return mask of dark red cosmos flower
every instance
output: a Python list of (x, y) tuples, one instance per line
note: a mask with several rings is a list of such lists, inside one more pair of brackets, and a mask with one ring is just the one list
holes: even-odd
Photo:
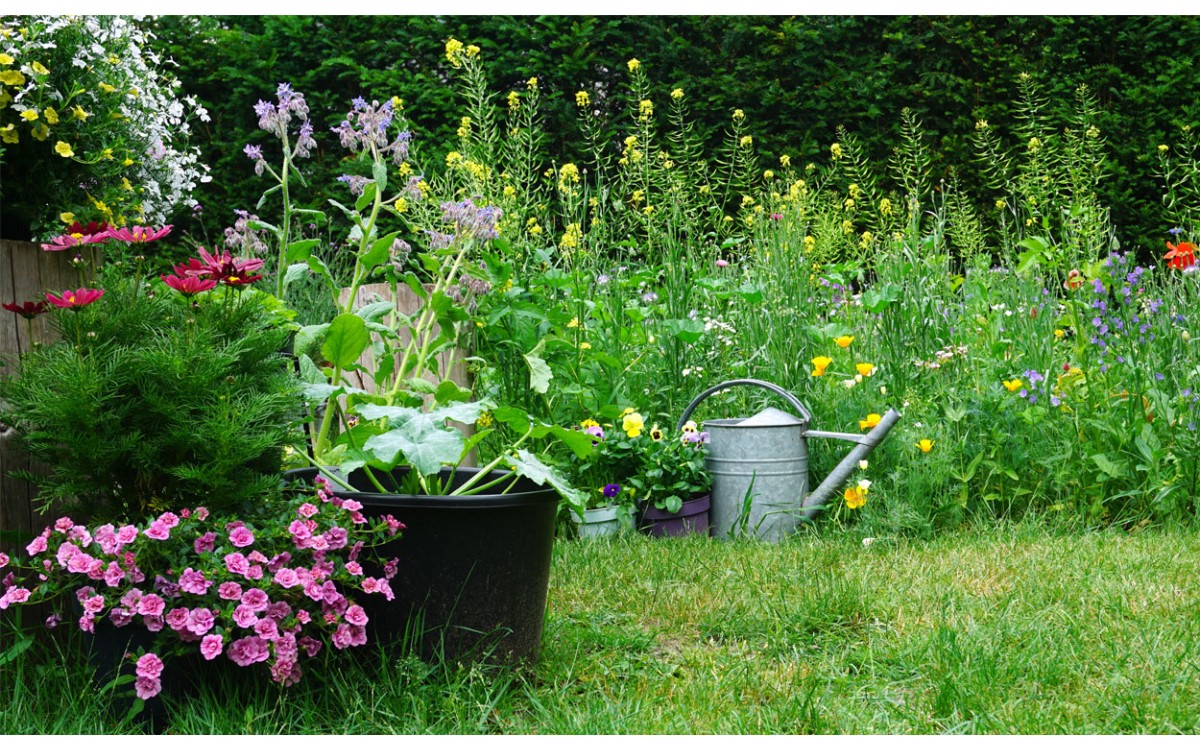
[(10, 311), (19, 315), (28, 320), (32, 320), (36, 316), (45, 312), (47, 308), (45, 302), (37, 302), (27, 301), (22, 304), (12, 303), (5, 303), (2, 305), (3, 309)]
[(104, 290), (98, 289), (80, 288), (76, 290), (65, 290), (60, 297), (52, 293), (45, 294), (47, 301), (59, 308), (72, 309), (79, 309), (96, 301), (103, 296)]
[(213, 289), (217, 284), (217, 280), (184, 275), (180, 276), (172, 275), (164, 275), (160, 277), (168, 286), (184, 295), (189, 297), (201, 292)]
[(59, 251), (83, 245), (106, 242), (110, 237), (109, 232), (110, 228), (106, 223), (93, 221), (85, 225), (75, 222), (68, 227), (65, 233), (54, 238), (48, 243), (42, 243), (41, 248), (45, 251)]
[(1196, 247), (1190, 243), (1186, 242), (1180, 242), (1177, 246), (1169, 242), (1166, 245), (1169, 251), (1164, 255), (1164, 259), (1168, 261), (1168, 266), (1173, 269), (1180, 270), (1184, 270), (1191, 267), (1196, 264)]
[(108, 234), (111, 238), (130, 243), (146, 243), (154, 241), (166, 236), (172, 231), (174, 225), (166, 225), (159, 229), (154, 229), (149, 227), (135, 226), (131, 229), (125, 228), (114, 228), (109, 230)]
[(211, 254), (203, 248), (199, 248), (200, 260), (189, 259), (187, 266), (177, 266), (175, 271), (191, 276), (203, 278), (210, 278), (230, 286), (245, 286), (261, 279), (263, 275), (251, 273), (263, 266), (264, 261), (260, 259), (236, 259), (226, 250), (218, 250), (216, 254)]

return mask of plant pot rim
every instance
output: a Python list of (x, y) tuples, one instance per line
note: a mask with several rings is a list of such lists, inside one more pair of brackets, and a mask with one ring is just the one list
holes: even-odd
[(708, 511), (711, 507), (711, 493), (707, 493), (690, 498), (683, 502), (679, 510), (673, 513), (665, 509), (659, 509), (652, 502), (647, 504), (642, 514), (644, 519), (651, 520), (658, 520), (671, 519), (683, 515), (694, 515)]
[[(528, 478), (518, 477), (514, 491), (502, 494), (488, 493), (469, 495), (418, 495), (385, 492), (381, 493), (369, 485), (364, 472), (356, 471), (350, 474), (348, 482), (357, 489), (349, 491), (335, 484), (329, 489), (338, 497), (371, 504), (375, 508), (414, 508), (431, 507), (451, 509), (499, 508), (561, 502), (558, 491), (548, 485), (538, 485)], [(445, 468), (440, 474), (444, 477), (454, 476), (463, 481), (479, 473), (480, 469), (472, 467), (458, 467), (457, 469)], [(314, 466), (284, 471), (284, 479), (297, 478), (312, 481), (319, 472)], [(410, 467), (398, 467), (392, 475), (402, 477), (410, 471)], [(502, 470), (494, 470), (488, 474), (492, 478), (505, 477), (509, 473)]]

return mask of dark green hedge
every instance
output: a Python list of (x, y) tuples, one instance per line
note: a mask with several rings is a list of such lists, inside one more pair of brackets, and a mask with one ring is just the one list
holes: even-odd
[[(973, 158), (969, 137), (978, 118), (1004, 131), (1010, 125), (1018, 73), (1033, 74), (1056, 107), (1071, 108), (1075, 87), (1086, 83), (1098, 95), (1103, 111), (1101, 127), (1113, 158), (1104, 190), (1124, 245), (1158, 248), (1167, 226), (1153, 169), (1155, 148), (1200, 117), (1200, 79), (1194, 71), (1200, 19), (1188, 17), (378, 17), (252, 17), (160, 18), (156, 23), (162, 51), (180, 63), (179, 76), (209, 107), (214, 119), (199, 134), (216, 179), (201, 195), (208, 232), (231, 223), (233, 208), (252, 207), (261, 187), (240, 150), (247, 141), (265, 142), (256, 132), (252, 106), (260, 98), (271, 99), (276, 85), (285, 80), (307, 96), (319, 124), (334, 125), (352, 97), (403, 97), (425, 155), (435, 159), (449, 148), (460, 110), (443, 55), (444, 40), (452, 36), (482, 48), (496, 92), (519, 89), (530, 76), (538, 76), (545, 96), (550, 150), (561, 159), (578, 159), (573, 92), (595, 84), (614, 92), (627, 74), (626, 60), (640, 58), (663, 100), (674, 86), (685, 88), (702, 131), (718, 140), (733, 108), (744, 109), (761, 151), (771, 160), (786, 152), (796, 161), (825, 158), (836, 127), (844, 124), (881, 163), (896, 143), (901, 108), (912, 107), (932, 137), (938, 174), (956, 166), (967, 187), (973, 187)], [(336, 140), (326, 134), (316, 161), (319, 184), (326, 184), (340, 172)]]

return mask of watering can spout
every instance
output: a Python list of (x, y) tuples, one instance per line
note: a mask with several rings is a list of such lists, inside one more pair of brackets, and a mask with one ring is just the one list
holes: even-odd
[(854, 447), (815, 490), (802, 501), (802, 515), (809, 519), (817, 513), (825, 501), (835, 493), (853, 473), (861, 460), (865, 459), (883, 440), (902, 415), (894, 409), (889, 409), (868, 433), (861, 435), (811, 430), (806, 431), (806, 437), (830, 438), (845, 440), (856, 443)]

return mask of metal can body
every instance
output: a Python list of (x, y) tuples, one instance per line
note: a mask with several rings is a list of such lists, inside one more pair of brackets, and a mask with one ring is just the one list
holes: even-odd
[(711, 514), (712, 534), (719, 538), (750, 537), (773, 542), (780, 541), (795, 530), (802, 518), (803, 502), (808, 493), (808, 453), (805, 435), (807, 424), (798, 420), (791, 424), (745, 424), (748, 419), (721, 419), (703, 422), (710, 435), (709, 452), (706, 464), (713, 481)]

